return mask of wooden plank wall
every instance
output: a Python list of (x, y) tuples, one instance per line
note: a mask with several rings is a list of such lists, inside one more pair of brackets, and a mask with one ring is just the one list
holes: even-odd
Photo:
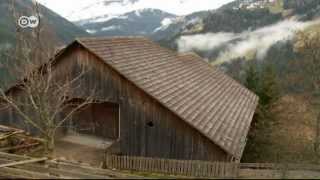
[(119, 105), (120, 111), (120, 126), (119, 139), (121, 155), (155, 157), (174, 159), (205, 160), (212, 161), (230, 161), (231, 157), (226, 152), (181, 119), (176, 115), (167, 109), (109, 66), (105, 64), (102, 60), (80, 47), (73, 47), (62, 56), (57, 63), (55, 70), (57, 78), (64, 78), (77, 75), (83, 69), (85, 69), (86, 74), (76, 82), (76, 86), (80, 86), (80, 91), (73, 92), (75, 97), (80, 98), (89, 94), (95, 89), (95, 98), (103, 102), (111, 102)]
[(154, 173), (158, 173), (171, 175), (186, 176), (190, 177), (213, 178), (236, 178), (239, 173), (239, 163), (214, 162), (201, 161), (185, 160), (163, 159), (157, 158), (135, 157), (130, 156), (126, 156), (106, 155), (106, 165), (108, 169), (130, 170), (144, 172)]
[(211, 160), (226, 161), (230, 160), (229, 156), (221, 149), (193, 128), (188, 125), (180, 118), (168, 110), (159, 103), (104, 63), (102, 61), (86, 51), (79, 49), (77, 51), (78, 63), (82, 66), (89, 67), (88, 75), (78, 84), (84, 84), (86, 89), (93, 89), (95, 88), (99, 90), (98, 97), (101, 101), (108, 101), (117, 103), (120, 107), (120, 144), (121, 154), (133, 156), (159, 157), (166, 158), (182, 159), (205, 160)]

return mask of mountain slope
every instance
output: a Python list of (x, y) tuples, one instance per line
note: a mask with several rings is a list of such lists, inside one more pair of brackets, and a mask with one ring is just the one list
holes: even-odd
[[(289, 31), (302, 30), (306, 27), (316, 23), (320, 11), (320, 1), (315, 0), (303, 1), (269, 0), (270, 1), (260, 0), (239, 0), (228, 4), (215, 11), (211, 11), (203, 21), (203, 28), (193, 32), (192, 35), (197, 35), (198, 40), (197, 43), (189, 43), (192, 47), (184, 49), (190, 50), (194, 50), (207, 58), (214, 60), (216, 59), (220, 52), (225, 51), (226, 48), (231, 48), (246, 39), (252, 41), (260, 39), (261, 44), (264, 37), (269, 37), (266, 41), (272, 41), (271, 45), (278, 41), (291, 39), (294, 32)], [(196, 41), (196, 36), (186, 36), (187, 34), (182, 32), (168, 42), (167, 46), (170, 47), (178, 42), (184, 38), (188, 38)], [(206, 38), (207, 41), (213, 41), (218, 42), (211, 48), (201, 42), (209, 43), (198, 38), (205, 37), (211, 37), (211, 39)], [(242, 47), (249, 46), (249, 44), (242, 44)], [(253, 33), (255, 39), (251, 38)], [(193, 29), (198, 29), (194, 25)], [(183, 44), (184, 47), (189, 45)], [(240, 3), (245, 3), (245, 6)]]
[[(41, 21), (43, 23), (54, 33), (61, 42), (65, 43), (69, 42), (73, 39), (78, 36), (88, 36), (88, 34), (80, 28), (60, 16), (52, 11), (45, 7), (40, 5), (40, 12), (42, 16)], [(11, 1), (9, 0), (1, 0), (0, 3), (0, 43), (9, 43), (14, 41), (15, 37), (14, 32), (14, 19), (11, 12), (10, 13)], [(31, 0), (24, 0), (22, 1), (14, 1), (14, 5), (17, 12), (18, 13), (25, 16), (30, 16), (32, 11), (33, 4), (32, 4)]]
[(162, 28), (166, 27), (174, 21), (176, 17), (175, 15), (167, 13), (157, 9), (141, 9), (143, 10), (138, 10), (123, 14), (124, 15), (108, 15), (108, 14), (101, 16), (95, 17), (90, 19), (82, 20), (75, 22), (76, 24), (80, 26), (88, 32), (98, 36), (118, 36), (139, 35), (150, 36)]
[[(89, 36), (85, 31), (43, 6), (39, 6), (39, 10), (41, 18), (42, 34), (44, 36), (41, 41), (49, 41), (50, 46), (55, 47), (68, 43), (76, 37)], [(7, 66), (14, 63), (10, 58), (11, 56), (4, 55), (4, 51), (8, 50), (14, 46), (16, 37), (15, 30), (16, 32), (16, 20), (13, 16), (13, 14), (10, 10), (12, 5), (10, 0), (1, 0), (0, 3), (0, 62), (0, 87), (6, 86), (4, 84), (10, 83), (13, 79), (8, 71)], [(33, 9), (33, 4), (31, 0), (15, 0), (14, 3), (15, 11), (18, 16), (28, 16), (32, 15)], [(27, 28), (26, 29), (20, 28), (19, 31), (28, 37), (33, 35), (31, 29)]]
[(193, 13), (189, 15), (179, 17), (172, 23), (167, 27), (164, 29), (162, 29), (153, 34), (153, 38), (157, 41), (162, 45), (173, 49), (177, 49), (177, 45), (175, 42), (181, 35), (186, 34), (192, 34), (203, 31), (204, 25), (204, 20), (208, 17), (210, 13), (214, 12), (214, 10), (212, 11), (202, 11)]
[[(240, 7), (239, 2), (249, 2), (248, 6), (253, 6), (249, 3), (267, 2), (263, 0), (239, 0), (226, 5), (221, 8), (214, 11), (208, 11), (200, 22), (184, 26), (176, 27), (176, 32), (172, 35), (159, 40), (162, 45), (179, 51), (194, 51), (214, 65), (218, 66), (227, 73), (239, 81), (244, 83), (245, 77), (245, 70), (250, 62), (254, 61), (259, 64), (258, 68), (262, 68), (267, 64), (271, 64), (275, 69), (277, 75), (281, 78), (279, 83), (284, 91), (293, 92), (303, 92), (307, 87), (306, 81), (299, 81), (295, 74), (299, 67), (291, 66), (299, 59), (299, 55), (294, 50), (294, 42), (297, 31), (304, 31), (308, 29), (315, 31), (319, 30), (320, 24), (320, 0), (277, 0), (270, 3), (263, 3), (263, 6), (258, 6), (255, 8)], [(290, 80), (294, 79), (298, 82), (293, 84)]]

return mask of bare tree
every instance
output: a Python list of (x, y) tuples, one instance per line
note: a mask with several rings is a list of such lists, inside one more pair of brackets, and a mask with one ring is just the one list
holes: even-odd
[[(298, 34), (295, 45), (295, 50), (302, 55), (302, 59), (300, 61), (302, 69), (303, 67), (304, 76), (310, 79), (312, 85), (313, 97), (311, 103), (316, 105), (319, 110), (320, 104), (320, 49), (320, 31), (307, 31), (305, 32), (298, 32)], [(315, 135), (314, 150), (317, 157), (317, 161), (320, 162), (320, 112), (318, 112), (317, 121), (316, 119)]]
[[(74, 74), (62, 75), (56, 71), (54, 61), (50, 59), (54, 51), (52, 36), (44, 33), (48, 33), (45, 29), (41, 21), (37, 28), (25, 30), (16, 25), (16, 44), (14, 52), (7, 55), (16, 63), (8, 66), (13, 76), (19, 77), (23, 77), (14, 88), (15, 91), (0, 89), (0, 99), (6, 104), (6, 108), (12, 111), (29, 126), (35, 128), (39, 134), (44, 140), (45, 153), (50, 156), (54, 150), (56, 134), (59, 128), (63, 126), (66, 122), (71, 119), (72, 115), (82, 108), (94, 101), (93, 98), (96, 90), (91, 90), (90, 94), (82, 95), (78, 93), (76, 97), (82, 100), (75, 102), (71, 101), (74, 96), (75, 92), (82, 92), (77, 90), (80, 86), (80, 79), (86, 74), (86, 70), (83, 68)], [(40, 9), (38, 3), (34, 2), (34, 12), (40, 20)], [(12, 2), (12, 12), (17, 21), (18, 15), (15, 10), (14, 4)], [(42, 37), (46, 37), (44, 42)]]

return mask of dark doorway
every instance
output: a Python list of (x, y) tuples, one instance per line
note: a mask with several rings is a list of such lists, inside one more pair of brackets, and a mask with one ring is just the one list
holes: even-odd
[[(63, 157), (66, 159), (74, 161), (79, 161), (89, 163), (92, 165), (99, 165), (104, 157), (105, 150), (111, 146), (119, 137), (119, 105), (114, 103), (106, 102), (96, 102), (87, 105), (73, 114), (72, 118), (64, 124), (64, 127), (61, 132), (61, 136), (57, 142), (56, 155), (58, 157)], [(76, 107), (76, 105), (84, 101), (80, 99), (73, 99), (67, 103), (70, 104), (63, 114), (65, 115)]]
[(101, 103), (93, 103), (86, 106), (73, 115), (71, 123), (72, 130), (80, 134), (94, 136), (105, 139), (116, 140), (119, 135), (119, 105), (117, 104), (106, 102)]

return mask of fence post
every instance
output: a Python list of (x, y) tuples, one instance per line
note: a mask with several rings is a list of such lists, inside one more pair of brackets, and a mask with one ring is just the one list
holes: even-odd
[(203, 161), (197, 160), (178, 160), (172, 159), (150, 158), (142, 157), (120, 156), (114, 155), (107, 153), (105, 156), (105, 164), (106, 168), (111, 169), (115, 168), (116, 169), (134, 170), (136, 171), (147, 172), (162, 173), (167, 174), (189, 176), (198, 177), (205, 178), (203, 177), (212, 178), (235, 178), (239, 176), (240, 163), (214, 162)]
[(109, 160), (110, 162), (110, 155), (107, 153), (105, 153), (105, 158), (104, 162), (105, 160), (104, 167), (105, 169), (109, 169), (110, 167)]
[(235, 171), (236, 170), (235, 174), (235, 178), (238, 178), (240, 175), (240, 163), (236, 163), (235, 169), (236, 167)]

